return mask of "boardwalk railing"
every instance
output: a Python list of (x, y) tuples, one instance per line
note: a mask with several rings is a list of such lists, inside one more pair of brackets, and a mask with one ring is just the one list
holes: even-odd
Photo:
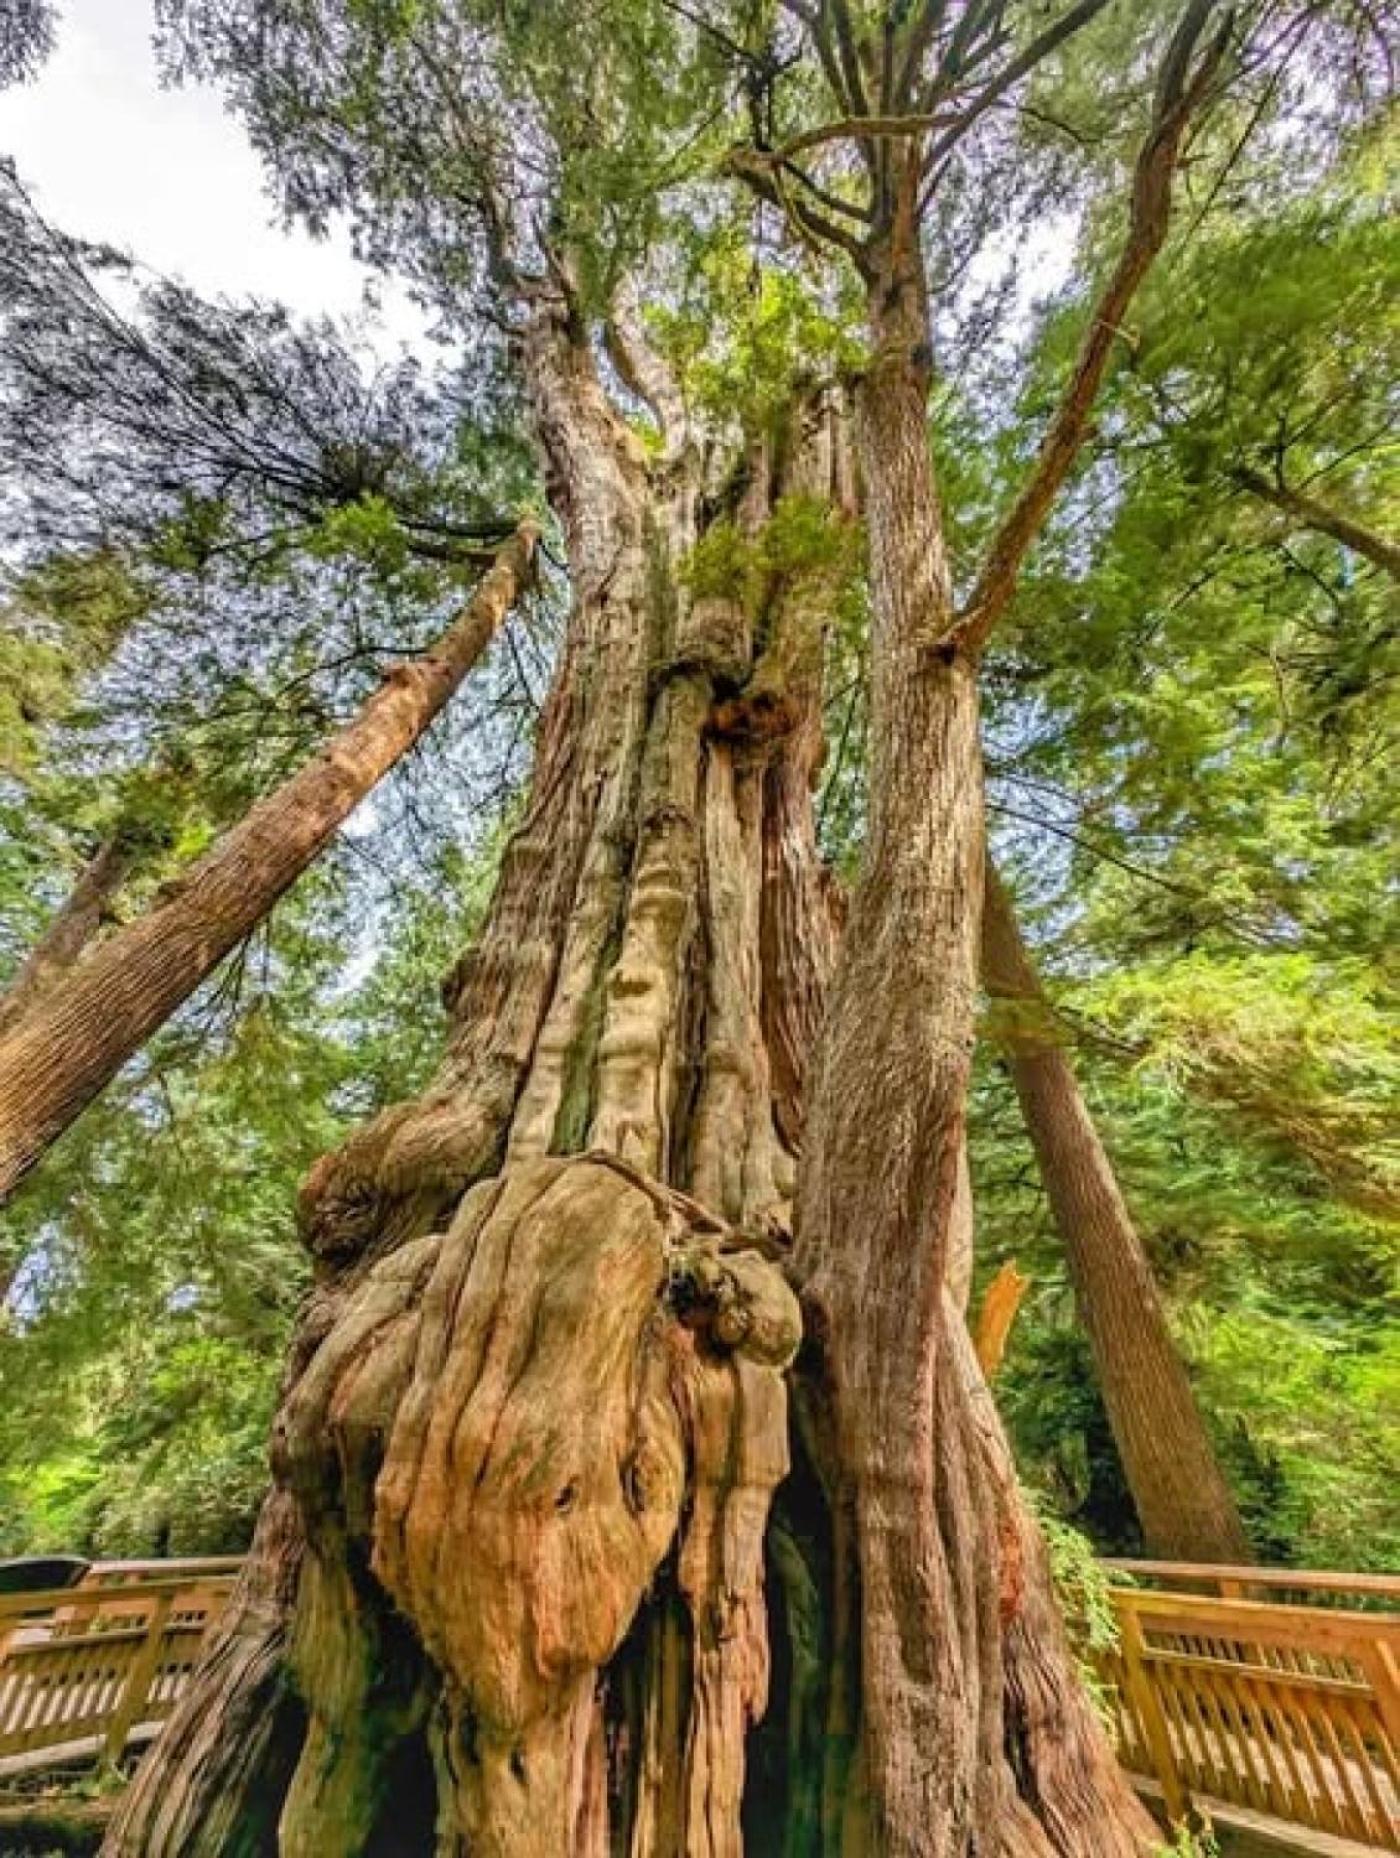
[[(1122, 1643), (1106, 1660), (1120, 1755), (1130, 1770), (1159, 1784), (1170, 1817), (1182, 1820), (1193, 1805), (1233, 1806), (1393, 1852), (1400, 1840), (1400, 1578), (1118, 1562), (1108, 1567), (1140, 1584), (1113, 1587)], [(205, 1634), (224, 1604), (239, 1563), (228, 1561), (98, 1564), (78, 1587), (0, 1598), (0, 1778), (64, 1759), (117, 1759), (130, 1742), (149, 1738), (172, 1708), (200, 1655)]]
[(94, 1757), (114, 1763), (131, 1740), (146, 1739), (169, 1713), (197, 1661), (207, 1629), (222, 1608), (239, 1562), (235, 1558), (186, 1562), (96, 1564), (79, 1585), (43, 1592), (0, 1596), (0, 1778), (60, 1760)]
[(1159, 1586), (1115, 1586), (1113, 1593), (1121, 1634), (1119, 1650), (1104, 1661), (1114, 1698), (1119, 1753), (1128, 1769), (1157, 1779), (1170, 1817), (1181, 1820), (1193, 1804), (1225, 1803), (1392, 1852), (1400, 1848), (1400, 1613), (1378, 1609), (1400, 1605), (1400, 1578), (1119, 1562), (1109, 1567)]

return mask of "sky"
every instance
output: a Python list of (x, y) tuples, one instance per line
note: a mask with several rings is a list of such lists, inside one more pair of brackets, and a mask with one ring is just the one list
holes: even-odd
[[(152, 0), (61, 0), (57, 50), (33, 83), (0, 91), (0, 151), (13, 158), (40, 211), (63, 231), (125, 247), (153, 269), (181, 276), (202, 293), (275, 297), (302, 314), (358, 315), (369, 273), (353, 259), (346, 234), (322, 241), (282, 228), (264, 187), (260, 163), (237, 119), (225, 113), (219, 95), (209, 87), (162, 88), (151, 43)], [(386, 353), (424, 342), (424, 320), (400, 289), (380, 283), (382, 313), (371, 340)]]

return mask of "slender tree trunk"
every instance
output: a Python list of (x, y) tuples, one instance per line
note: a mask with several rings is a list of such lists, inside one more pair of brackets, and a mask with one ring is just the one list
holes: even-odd
[(425, 657), (398, 665), (353, 720), (307, 765), (228, 831), (155, 908), (116, 935), (0, 1038), (0, 1198), (4, 1197), (149, 1037), (258, 923), (317, 855), (353, 809), (427, 728), (490, 641), (524, 583), (533, 548), (533, 532), (526, 526), (505, 546), (464, 610)]
[(1239, 484), (1292, 519), (1295, 524), (1329, 536), (1384, 571), (1393, 579), (1400, 580), (1400, 545), (1308, 494), (1291, 488), (1251, 467), (1239, 467), (1233, 474)]
[(929, 314), (913, 219), (914, 163), (902, 229), (870, 264), (872, 359), (859, 391), (859, 448), (868, 504), (872, 603), (871, 768), (867, 844), (823, 1032), (800, 1179), (796, 1254), (811, 1345), (802, 1391), (807, 1434), (835, 1529), (831, 1687), (827, 1721), (823, 1851), (897, 1858), (981, 1852), (1128, 1855), (1146, 1849), (1151, 1832), (1116, 1767), (1072, 1668), (1050, 1595), (1044, 1553), (1023, 1504), (949, 1280), (957, 1236), (969, 1066), (973, 1043), (983, 863), (983, 805), (976, 659), (958, 647), (928, 440)]
[(81, 871), (67, 898), (56, 912), (0, 997), (0, 1037), (76, 966), (111, 913), (112, 904), (137, 859), (138, 849), (132, 834), (119, 824), (105, 839)]
[(1167, 1559), (1234, 1564), (1252, 1560), (1248, 1538), (1175, 1345), (1152, 1269), (1079, 1086), (1003, 884), (989, 867), (983, 925), (983, 978), (989, 995), (1012, 1008), (1004, 1050), (1067, 1260), (1119, 1453), (1150, 1553)]

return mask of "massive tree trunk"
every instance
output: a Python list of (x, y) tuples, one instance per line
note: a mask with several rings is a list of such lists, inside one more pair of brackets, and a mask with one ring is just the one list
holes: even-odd
[(244, 937), (260, 923), (366, 794), (421, 736), (487, 646), (522, 588), (533, 551), (533, 531), (526, 526), (505, 546), (469, 602), (428, 654), (395, 667), (353, 720), (337, 733), (315, 759), (251, 810), (145, 915), (111, 938), (60, 985), (44, 990), (0, 1037), (0, 1199), (4, 1198), (124, 1064)]
[[(521, 355), (569, 555), (573, 604), (527, 802), (480, 939), (452, 976), (450, 1048), (424, 1096), (383, 1114), (311, 1171), (300, 1211), (318, 1282), (294, 1349), (274, 1442), (275, 1482), (249, 1568), (214, 1652), (137, 1781), (104, 1849), (112, 1854), (511, 1854), (513, 1858), (738, 1858), (738, 1854), (1050, 1852), (1134, 1851), (1139, 1822), (1070, 1673), (1040, 1555), (954, 1306), (943, 1299), (938, 1200), (955, 1176), (971, 1012), (981, 848), (974, 680), (967, 665), (877, 653), (880, 718), (915, 698), (880, 767), (873, 871), (896, 878), (891, 942), (867, 881), (810, 1118), (809, 1066), (837, 940), (838, 908), (818, 858), (810, 792), (820, 758), (820, 639), (832, 598), (833, 552), (773, 575), (749, 603), (678, 573), (706, 511), (755, 530), (787, 496), (822, 500), (839, 527), (851, 484), (836, 396), (801, 403), (734, 476), (731, 500), (700, 499), (695, 451), (681, 441), (650, 462), (606, 398), (567, 302), (536, 301)], [(783, 1270), (799, 1140), (809, 1174), (801, 1248), (817, 1327), (801, 1375), (803, 1421), (791, 1479), (785, 1372), (800, 1344), (799, 1306)], [(900, 1655), (916, 1668), (917, 1707), (884, 1713), (878, 1685)], [(887, 1052), (842, 1033), (866, 1010), (893, 1040)], [(886, 552), (904, 491), (890, 485), (872, 529)], [(879, 571), (882, 590), (928, 532), (914, 527)], [(902, 457), (923, 411), (895, 394)], [(894, 1768), (910, 1782), (892, 1819), (879, 1800)], [(867, 935), (886, 996), (863, 997)], [(889, 413), (885, 374), (867, 394), (867, 423)], [(909, 1013), (885, 962), (910, 960)], [(887, 848), (906, 825), (916, 831), (895, 871)], [(948, 1040), (926, 1020), (957, 1000)], [(933, 1587), (910, 1601), (928, 1553)]]
[(1139, 1853), (1151, 1832), (1115, 1765), (1076, 1677), (1055, 1617), (1042, 1545), (1024, 1506), (949, 1280), (961, 1215), (966, 1096), (974, 1030), (984, 849), (977, 664), (956, 630), (928, 439), (929, 318), (914, 206), (919, 167), (909, 163), (887, 245), (868, 259), (872, 359), (861, 385), (857, 429), (868, 506), (872, 605), (870, 801), (865, 855), (828, 1007), (800, 1180), (796, 1256), (810, 1338), (802, 1404), (809, 1447), (834, 1527), (830, 1695), (827, 1719), (823, 1848), (843, 1855)]
[(1073, 1280), (1079, 1313), (1089, 1338), (1110, 1422), (1150, 1553), (1167, 1559), (1234, 1564), (1252, 1559), (1248, 1539), (1174, 1343), (1152, 1269), (1091, 1116), (1019, 928), (1006, 889), (989, 866), (983, 927), (983, 977), (989, 995), (1011, 1008), (1002, 1044)]

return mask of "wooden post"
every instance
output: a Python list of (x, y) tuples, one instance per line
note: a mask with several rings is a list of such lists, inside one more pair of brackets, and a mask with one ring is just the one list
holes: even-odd
[(147, 1701), (158, 1670), (167, 1625), (175, 1597), (174, 1591), (168, 1591), (155, 1598), (146, 1638), (132, 1664), (120, 1699), (107, 1731), (103, 1747), (102, 1760), (107, 1767), (116, 1765)]
[(1131, 1595), (1121, 1593), (1116, 1596), (1125, 1681), (1138, 1713), (1162, 1790), (1168, 1818), (1174, 1824), (1185, 1823), (1190, 1802), (1176, 1763), (1168, 1728), (1148, 1665), (1148, 1649), (1141, 1622), (1131, 1604)]
[(1400, 1659), (1391, 1645), (1378, 1637), (1362, 1649), (1359, 1659), (1374, 1693), (1385, 1731), (1396, 1752), (1400, 1754)]

